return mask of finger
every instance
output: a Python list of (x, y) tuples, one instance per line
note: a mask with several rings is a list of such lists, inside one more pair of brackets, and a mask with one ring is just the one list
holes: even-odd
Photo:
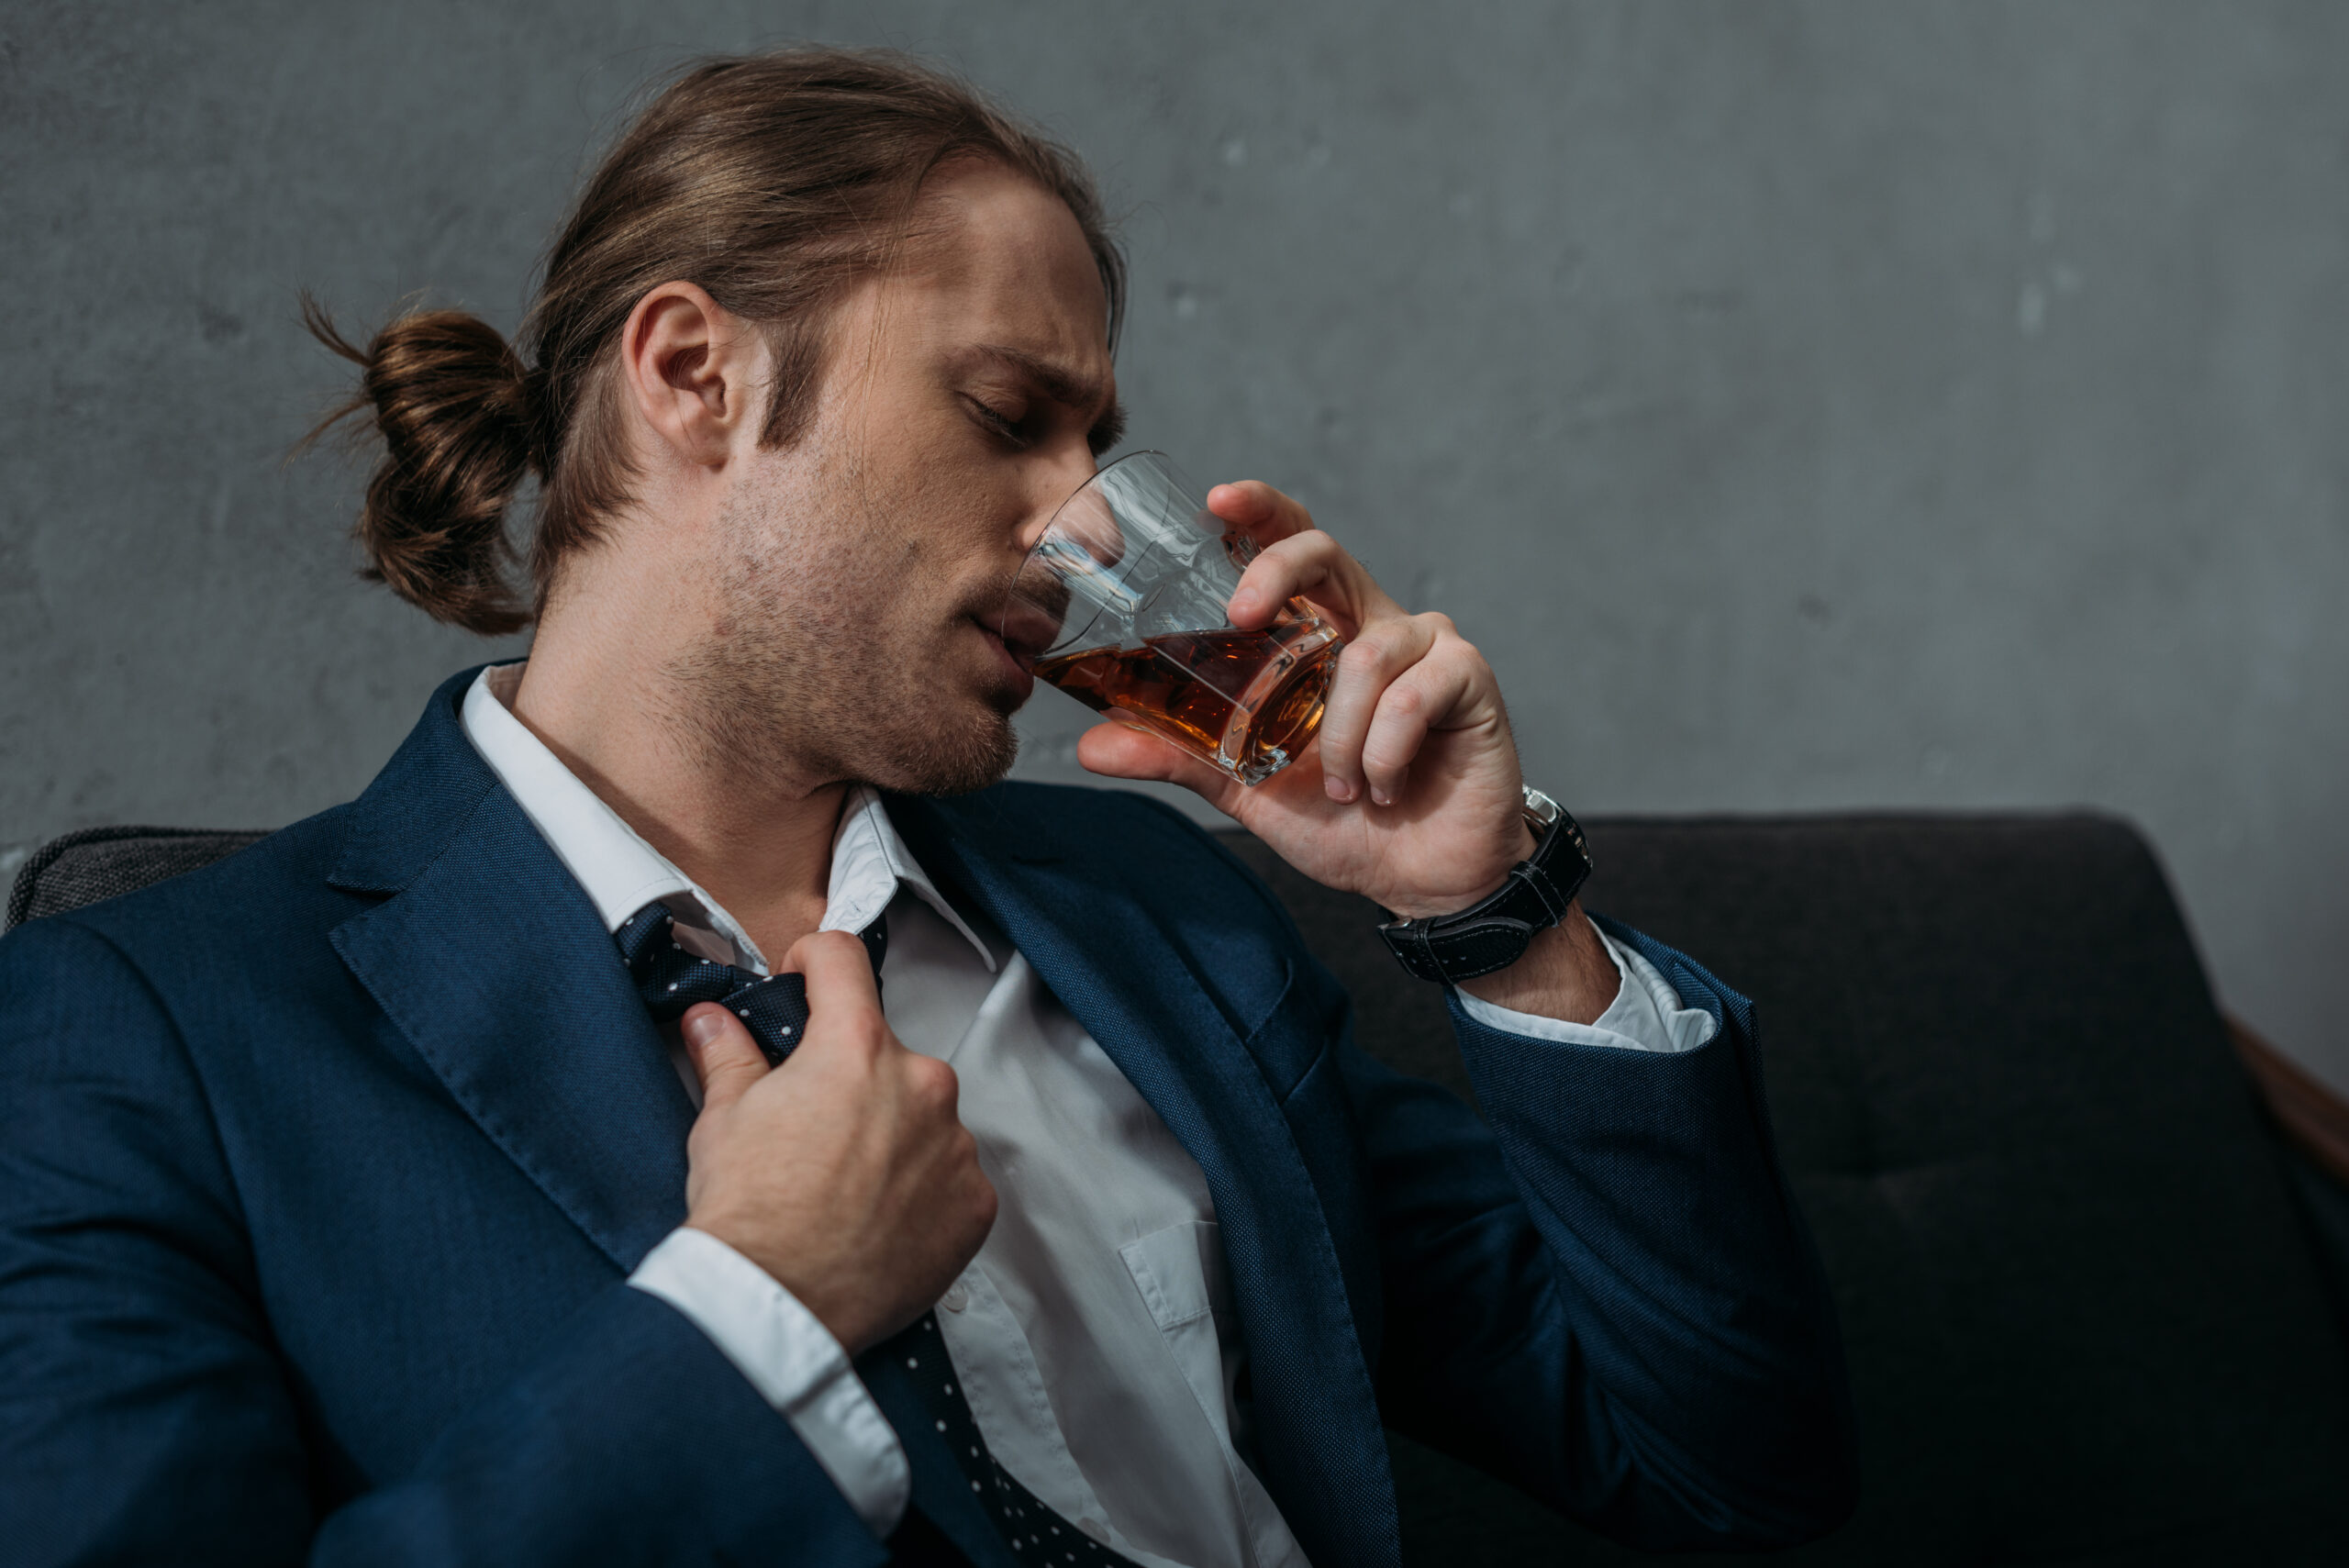
[(1401, 607), (1375, 584), (1365, 569), (1327, 533), (1315, 529), (1286, 537), (1265, 548), (1243, 573), (1227, 612), (1237, 627), (1267, 624), (1291, 597), (1302, 596), (1331, 614), (1344, 633), (1384, 616), (1401, 614)]
[(1358, 798), (1365, 783), (1362, 752), (1388, 685), (1425, 657), (1436, 639), (1439, 617), (1393, 616), (1368, 625), (1341, 651), (1325, 706), (1319, 734), (1321, 761), (1327, 795), (1342, 804)]
[(1447, 658), (1439, 653), (1418, 662), (1388, 684), (1382, 695), (1362, 750), (1362, 771), (1374, 803), (1388, 806), (1403, 798), (1411, 765), (1431, 728), (1442, 724), (1470, 699), (1473, 683), (1473, 661), (1462, 658)]
[(1265, 483), (1252, 480), (1218, 484), (1206, 496), (1208, 509), (1220, 519), (1249, 534), (1260, 546), (1314, 528), (1310, 513), (1298, 502)]
[(686, 1053), (702, 1086), (704, 1112), (723, 1109), (732, 1105), (770, 1071), (763, 1055), (744, 1025), (727, 1007), (712, 1003), (701, 1003), (688, 1010), (681, 1021), (680, 1031)]
[(1093, 727), (1078, 740), (1077, 761), (1089, 771), (1108, 777), (1172, 783), (1192, 790), (1219, 810), (1232, 815), (1245, 788), (1229, 775), (1186, 752), (1163, 738), (1114, 719)]
[(853, 1021), (862, 1015), (876, 1020), (881, 1013), (878, 986), (868, 950), (857, 937), (842, 930), (817, 931), (800, 939), (785, 956), (783, 970), (804, 975), (812, 1025), (819, 1018), (828, 1024)]

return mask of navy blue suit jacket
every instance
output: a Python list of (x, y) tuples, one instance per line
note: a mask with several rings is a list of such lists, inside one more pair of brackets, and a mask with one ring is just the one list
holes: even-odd
[[(890, 1543), (874, 1539), (777, 1415), (685, 1318), (623, 1279), (683, 1215), (689, 1104), (592, 906), (462, 734), (458, 713), (470, 673), (451, 680), (369, 791), (209, 869), (15, 932), (0, 943), (0, 1547), (12, 1562), (875, 1563), (890, 1559), (1012, 1564), (888, 1359), (868, 1352), (858, 1368), (903, 1440), (913, 1472), (913, 1521)], [(1624, 1540), (1653, 1547), (1787, 1543), (1832, 1526), (1853, 1500), (1852, 1436), (1832, 1312), (1772, 1149), (1749, 1005), (1671, 949), (1619, 930), (1721, 1028), (1709, 1045), (1677, 1056), (1575, 1048), (1454, 1023), (1491, 1127), (1448, 1094), (1378, 1067), (1350, 1043), (1347, 1000), (1263, 885), (1180, 815), (1128, 794), (1008, 784), (953, 801), (893, 800), (891, 812), (922, 866), (993, 917), (1197, 1160), (1214, 1198), (1251, 1369), (1263, 1480), (1321, 1568), (1396, 1563), (1398, 1525), (1381, 1422), (1456, 1453)]]

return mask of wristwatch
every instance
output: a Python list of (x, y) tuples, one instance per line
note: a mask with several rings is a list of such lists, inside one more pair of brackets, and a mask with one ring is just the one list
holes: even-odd
[(1544, 793), (1525, 786), (1522, 816), (1538, 840), (1532, 855), (1514, 865), (1501, 888), (1471, 906), (1448, 915), (1414, 919), (1391, 919), (1377, 929), (1404, 969), (1419, 979), (1452, 984), (1502, 970), (1521, 956), (1537, 932), (1560, 923), (1592, 868), (1582, 830), (1574, 817)]

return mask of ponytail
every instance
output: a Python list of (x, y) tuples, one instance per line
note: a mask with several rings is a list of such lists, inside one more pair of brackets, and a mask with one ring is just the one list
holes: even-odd
[(508, 577), (517, 557), (505, 526), (508, 506), (528, 472), (545, 468), (537, 452), (529, 389), (523, 363), (495, 328), (464, 311), (441, 310), (406, 314), (383, 328), (362, 351), (343, 337), (325, 310), (305, 293), (300, 303), (305, 326), (328, 349), (362, 367), (361, 389), (311, 431), (311, 441), (351, 416), (369, 411), (384, 446), (353, 531), (368, 559), (362, 573), (441, 621), (484, 635), (510, 634), (533, 618)]

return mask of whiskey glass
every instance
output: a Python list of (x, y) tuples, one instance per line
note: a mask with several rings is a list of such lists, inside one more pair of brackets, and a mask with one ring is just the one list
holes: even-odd
[(1206, 509), (1166, 454), (1144, 450), (1102, 468), (1059, 507), (1012, 583), (999, 628), (1007, 647), (1035, 676), (1098, 711), (1121, 716), (1252, 787), (1294, 761), (1317, 732), (1342, 639), (1301, 599), (1292, 597), (1271, 625), (1250, 631), (1232, 627), (1225, 609), (1256, 547)]

